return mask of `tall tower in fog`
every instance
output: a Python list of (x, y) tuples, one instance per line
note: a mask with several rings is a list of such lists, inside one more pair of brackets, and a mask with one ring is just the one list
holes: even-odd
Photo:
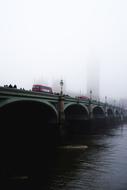
[(94, 59), (91, 64), (91, 62), (87, 64), (87, 96), (90, 96), (90, 91), (92, 91), (92, 98), (97, 99), (98, 101), (99, 97), (99, 95), (100, 87), (99, 89), (100, 85), (99, 83), (100, 81), (100, 70), (99, 63), (93, 61), (95, 61)]

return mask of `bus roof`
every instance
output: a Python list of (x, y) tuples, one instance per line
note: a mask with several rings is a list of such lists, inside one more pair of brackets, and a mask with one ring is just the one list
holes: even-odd
[(46, 85), (38, 84), (37, 84), (33, 84), (33, 86), (38, 86), (47, 87), (52, 88)]

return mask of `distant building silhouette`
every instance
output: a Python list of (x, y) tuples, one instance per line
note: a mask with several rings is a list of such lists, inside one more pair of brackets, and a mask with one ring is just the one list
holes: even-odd
[(99, 93), (100, 89), (100, 83), (99, 85), (100, 79), (100, 71), (99, 64), (97, 63), (89, 63), (87, 66), (87, 96), (90, 96), (90, 91), (92, 91), (92, 98), (95, 99), (99, 100), (100, 96), (100, 91)]

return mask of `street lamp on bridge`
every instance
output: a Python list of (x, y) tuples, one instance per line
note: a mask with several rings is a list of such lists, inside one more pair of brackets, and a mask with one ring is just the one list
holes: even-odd
[(60, 82), (61, 90), (60, 94), (63, 95), (63, 86), (64, 84), (62, 79)]
[(105, 104), (107, 104), (107, 96), (105, 96)]
[(90, 102), (92, 99), (92, 90), (90, 90)]
[(114, 100), (114, 108), (116, 105), (116, 100)]

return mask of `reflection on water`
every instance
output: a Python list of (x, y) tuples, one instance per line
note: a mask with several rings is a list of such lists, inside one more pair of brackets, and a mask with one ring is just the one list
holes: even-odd
[[(45, 189), (52, 190), (108, 190), (127, 190), (127, 125), (122, 126), (116, 126), (109, 130), (108, 130), (102, 134), (97, 135), (84, 135), (76, 137), (79, 141), (75, 142), (75, 143), (68, 146), (60, 147), (57, 148), (55, 156), (52, 159), (45, 175), (39, 174), (39, 180), (27, 179), (23, 179), (18, 181), (16, 186), (16, 180), (12, 179), (13, 186), (15, 185), (16, 189), (30, 189), (34, 187), (36, 189), (47, 190)], [(11, 189), (11, 185), (9, 186)]]

